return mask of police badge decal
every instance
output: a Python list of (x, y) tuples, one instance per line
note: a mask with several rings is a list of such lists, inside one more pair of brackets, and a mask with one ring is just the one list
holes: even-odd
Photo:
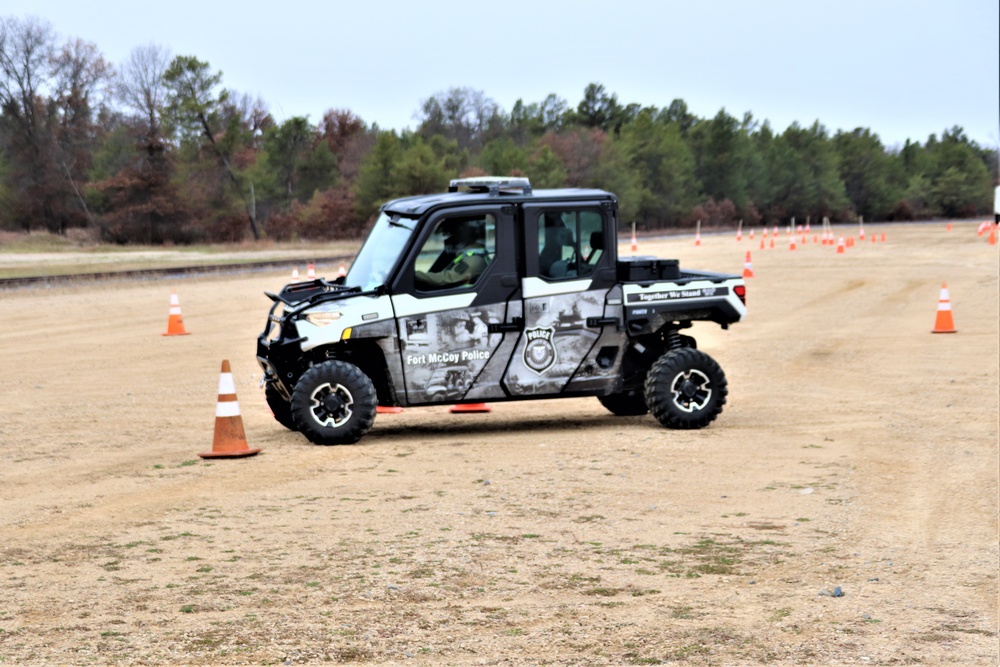
[(523, 359), (526, 366), (538, 374), (542, 374), (554, 365), (556, 358), (556, 350), (553, 344), (553, 336), (556, 330), (552, 327), (540, 327), (525, 330), (526, 343), (523, 353)]

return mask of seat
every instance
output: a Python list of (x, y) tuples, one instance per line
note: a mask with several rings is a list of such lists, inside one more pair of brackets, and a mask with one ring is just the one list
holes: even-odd
[(547, 227), (544, 231), (544, 241), (542, 249), (539, 254), (539, 274), (545, 277), (563, 277), (566, 273), (566, 263), (563, 259), (563, 248), (567, 246), (574, 247), (574, 241), (572, 231), (565, 227)]
[(598, 261), (604, 250), (604, 235), (602, 230), (598, 230), (591, 233), (590, 238), (590, 246), (591, 250), (583, 262), (588, 265), (592, 265)]

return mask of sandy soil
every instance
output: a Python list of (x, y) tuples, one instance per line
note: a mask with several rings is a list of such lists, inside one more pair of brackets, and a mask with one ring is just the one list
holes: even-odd
[[(273, 422), (257, 384), (255, 341), (269, 303), (261, 292), (280, 288), (288, 273), (139, 283), (106, 282), (0, 293), (0, 508), (0, 665), (393, 663), (422, 664), (998, 664), (998, 253), (968, 222), (947, 233), (943, 224), (868, 228), (887, 235), (887, 243), (863, 242), (843, 256), (811, 242), (791, 253), (784, 240), (773, 250), (724, 236), (642, 243), (641, 253), (680, 258), (684, 267), (740, 272), (749, 248), (756, 277), (748, 281), (750, 317), (727, 332), (708, 325), (694, 329), (701, 348), (719, 360), (730, 381), (729, 405), (712, 427), (695, 433), (664, 430), (651, 418), (614, 418), (592, 398), (495, 405), (487, 415), (454, 415), (435, 407), (379, 416), (372, 432), (356, 446), (320, 448)], [(211, 449), (220, 362), (232, 361), (248, 440), (264, 452), (252, 459), (203, 461), (196, 454)], [(958, 334), (931, 335), (943, 281), (949, 284)], [(189, 337), (164, 337), (170, 291), (177, 289)]]

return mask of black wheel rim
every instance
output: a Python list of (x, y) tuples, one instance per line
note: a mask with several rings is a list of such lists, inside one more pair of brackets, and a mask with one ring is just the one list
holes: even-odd
[(692, 369), (685, 372), (678, 373), (672, 381), (670, 389), (673, 403), (680, 410), (687, 413), (692, 413), (704, 409), (711, 401), (713, 393), (710, 380), (707, 375), (696, 369)]
[(320, 426), (338, 428), (347, 423), (353, 414), (353, 396), (347, 388), (340, 384), (325, 383), (315, 388), (310, 397), (310, 412), (313, 418)]

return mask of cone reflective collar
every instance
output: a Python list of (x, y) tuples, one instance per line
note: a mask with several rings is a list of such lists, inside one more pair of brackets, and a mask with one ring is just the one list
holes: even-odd
[(212, 451), (198, 454), (201, 458), (227, 458), (252, 456), (260, 452), (260, 449), (250, 449), (247, 443), (229, 360), (223, 360), (219, 382), (218, 398), (216, 410), (215, 428)]

